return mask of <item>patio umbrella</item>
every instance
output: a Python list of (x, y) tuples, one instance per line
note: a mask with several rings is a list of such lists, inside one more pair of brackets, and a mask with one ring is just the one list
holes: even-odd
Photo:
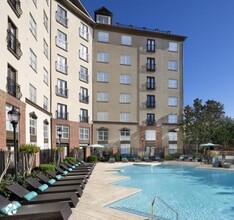
[(97, 148), (104, 148), (104, 146), (99, 144), (93, 144), (91, 145), (90, 146), (90, 147)]
[(207, 143), (203, 144), (200, 144), (200, 148), (208, 149), (213, 148), (216, 146), (219, 146), (219, 144)]

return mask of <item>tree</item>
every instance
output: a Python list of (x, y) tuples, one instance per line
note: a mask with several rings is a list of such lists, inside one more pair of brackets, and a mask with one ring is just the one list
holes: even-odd
[(185, 106), (184, 111), (183, 125), (185, 137), (185, 141), (200, 144), (198, 143), (212, 142), (216, 142), (217, 140), (218, 133), (220, 130), (220, 123), (221, 121), (224, 117), (225, 112), (224, 111), (224, 105), (219, 102), (213, 100), (209, 100), (204, 103), (206, 104), (202, 104), (202, 100), (197, 98), (193, 101), (193, 106), (188, 106), (190, 105)]
[(11, 151), (6, 151), (5, 154), (5, 162), (4, 160), (5, 167), (3, 171), (0, 176), (0, 184), (3, 178), (7, 172), (8, 169), (10, 165), (11, 159)]

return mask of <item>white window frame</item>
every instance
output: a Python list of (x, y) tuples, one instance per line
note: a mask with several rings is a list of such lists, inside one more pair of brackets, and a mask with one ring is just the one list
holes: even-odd
[(172, 96), (171, 95), (168, 99), (168, 106), (173, 106), (174, 107), (178, 106), (178, 97)]
[(169, 42), (168, 51), (173, 52), (178, 52), (178, 43), (176, 42)]
[(81, 127), (79, 129), (79, 139), (82, 140), (89, 140), (90, 134), (90, 129), (89, 128)]
[(131, 119), (131, 113), (129, 112), (120, 112), (120, 122), (129, 122)]
[(29, 56), (29, 64), (32, 68), (32, 69), (36, 71), (37, 69), (37, 57), (33, 51), (34, 50), (30, 49)]
[(123, 65), (131, 65), (132, 61), (132, 60), (130, 55), (120, 55), (120, 64)]
[(80, 66), (79, 77), (80, 80), (84, 82), (87, 82), (88, 84), (88, 68), (84, 67), (85, 66)]
[(131, 75), (129, 74), (120, 74), (120, 84), (127, 85), (131, 85)]
[(48, 104), (49, 102), (47, 97), (45, 96), (43, 96), (43, 109), (48, 110)]
[(43, 131), (44, 139), (48, 139), (49, 137), (49, 125), (45, 123), (43, 123)]
[(177, 89), (178, 87), (178, 80), (176, 79), (168, 79), (168, 88), (173, 89)]
[(109, 33), (107, 32), (98, 31), (97, 36), (99, 42), (105, 42), (105, 43), (109, 42)]
[(59, 5), (57, 6), (56, 17), (56, 21), (63, 25), (63, 26), (67, 27), (68, 25), (67, 11)]
[(37, 99), (37, 89), (31, 84), (29, 84), (29, 100), (30, 100), (35, 103), (36, 103)]
[(80, 47), (79, 54), (79, 58), (86, 61), (87, 63), (88, 61), (88, 56), (89, 58), (88, 51), (88, 47), (85, 46), (81, 44)]
[(105, 52), (98, 52), (97, 55), (97, 62), (105, 63), (109, 63), (109, 53)]
[(156, 131), (154, 130), (146, 130), (145, 133), (145, 140), (148, 141), (155, 141), (156, 139)]
[(121, 44), (124, 45), (128, 46), (132, 46), (132, 36), (124, 35), (122, 35), (121, 38)]
[(80, 37), (81, 37), (87, 41), (89, 40), (89, 37), (88, 26), (81, 22), (79, 30), (79, 33)]
[(67, 74), (67, 58), (64, 57), (58, 54), (57, 57), (56, 70), (61, 72)]
[(34, 37), (37, 38), (37, 23), (36, 23), (34, 18), (33, 17), (31, 13), (30, 12), (29, 21), (29, 28)]
[(108, 102), (109, 100), (109, 96), (108, 92), (97, 92), (97, 101), (100, 102)]
[(69, 138), (69, 126), (65, 125), (57, 125), (56, 128), (56, 132), (55, 130), (56, 134), (56, 138), (59, 138), (58, 134), (57, 130), (58, 131), (59, 128), (61, 132), (61, 138), (64, 139), (68, 140)]
[(37, 119), (35, 119), (31, 117), (29, 119), (30, 123), (29, 121), (30, 125), (29, 126), (30, 134), (31, 135), (37, 135)]
[(168, 63), (168, 70), (175, 71), (179, 70), (178, 69), (178, 64), (177, 60), (169, 60)]
[(43, 47), (44, 51), (43, 51), (46, 57), (48, 58), (48, 45), (45, 39), (43, 39)]
[(106, 83), (109, 82), (109, 73), (107, 72), (97, 72), (97, 82), (102, 82)]
[(120, 144), (120, 154), (123, 155), (129, 155), (131, 152), (131, 148), (130, 144)]
[(107, 121), (108, 119), (108, 112), (97, 112), (97, 120), (100, 121)]
[(97, 140), (100, 141), (108, 141), (109, 135), (109, 131), (105, 129), (99, 129), (101, 130), (97, 130)]
[(171, 141), (177, 141), (178, 137), (177, 132), (168, 132), (168, 140)]
[(49, 74), (45, 67), (43, 67), (43, 81), (47, 86), (48, 84)]
[(101, 15), (97, 14), (96, 17), (96, 21), (97, 23), (106, 24), (111, 24), (111, 18), (109, 16)]
[(43, 23), (46, 30), (47, 32), (48, 30), (48, 18), (46, 13), (44, 9), (43, 11)]
[(67, 40), (67, 35), (61, 31), (59, 30), (57, 30), (56, 43), (57, 46), (65, 50), (67, 50), (67, 43), (68, 45)]
[(130, 130), (126, 129), (127, 130), (123, 129), (121, 130), (120, 131), (120, 141), (130, 141), (131, 138), (129, 137), (131, 137), (130, 132)]
[(120, 103), (131, 103), (131, 94), (129, 93), (120, 93)]
[(168, 123), (173, 124), (178, 123), (178, 115), (176, 114), (169, 114), (168, 117)]

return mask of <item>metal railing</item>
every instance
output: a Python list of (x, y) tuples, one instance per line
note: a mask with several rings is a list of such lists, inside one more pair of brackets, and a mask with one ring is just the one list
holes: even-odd
[(176, 211), (163, 200), (159, 197), (157, 196), (155, 196), (151, 204), (151, 218), (149, 219), (154, 220), (154, 207), (155, 201), (156, 199), (163, 203), (166, 207), (176, 214), (176, 220), (180, 219), (179, 218), (178, 212)]

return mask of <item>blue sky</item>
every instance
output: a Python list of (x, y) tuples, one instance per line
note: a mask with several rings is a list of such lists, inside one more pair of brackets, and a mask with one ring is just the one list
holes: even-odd
[(211, 98), (222, 103), (227, 116), (234, 118), (234, 99), (232, 97), (234, 85), (234, 68), (231, 67), (234, 63), (234, 0), (155, 0), (98, 0), (81, 0), (84, 5), (93, 18), (94, 10), (104, 6), (109, 9), (113, 14), (113, 23), (117, 22), (128, 25), (131, 24), (138, 27), (157, 28), (164, 31), (170, 31), (175, 34), (187, 36), (184, 47), (184, 105), (192, 105), (194, 99), (199, 98), (204, 102)]

